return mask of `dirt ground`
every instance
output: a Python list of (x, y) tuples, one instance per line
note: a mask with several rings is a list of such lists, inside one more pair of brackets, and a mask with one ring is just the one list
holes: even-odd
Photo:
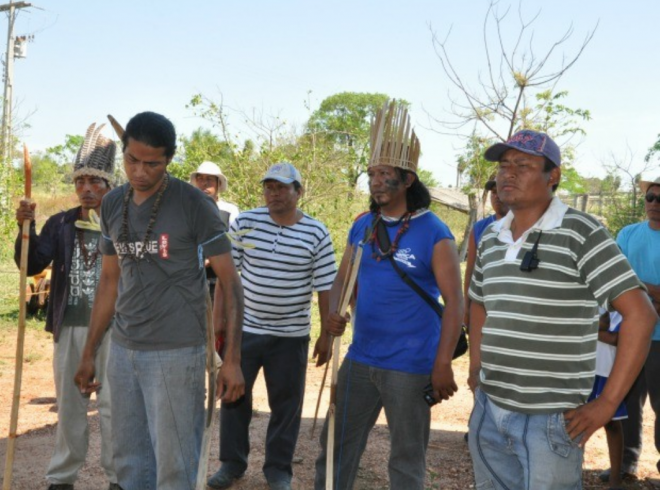
[[(44, 476), (51, 453), (56, 423), (52, 374), (52, 348), (50, 335), (28, 329), (26, 339), (25, 358), (13, 478), (13, 490), (46, 488)], [(433, 408), (431, 438), (428, 453), (427, 488), (454, 490), (474, 488), (469, 454), (463, 437), (472, 402), (466, 383), (467, 358), (455, 362), (455, 374), (461, 390), (453, 399)], [(303, 420), (297, 451), (298, 462), (295, 466), (293, 488), (299, 490), (313, 488), (314, 461), (319, 452), (318, 429), (314, 438), (309, 437), (323, 369), (317, 369), (310, 363), (308, 370), (307, 394), (304, 407)], [(362, 459), (356, 490), (379, 490), (388, 488), (387, 465), (389, 450), (388, 428), (382, 416), (371, 434), (366, 451)], [(235, 486), (236, 490), (267, 489), (261, 470), (264, 457), (264, 439), (269, 413), (264, 383), (261, 378), (255, 389), (255, 412), (251, 429), (252, 451), (248, 473)], [(4, 464), (14, 378), (15, 331), (0, 332), (0, 458)], [(99, 431), (98, 420), (92, 399), (89, 415), (91, 436), (88, 462), (80, 472), (76, 490), (98, 490), (108, 488), (99, 465)], [(653, 417), (647, 405), (644, 429), (644, 452), (640, 464), (639, 481), (626, 485), (631, 489), (647, 489), (660, 488), (660, 480), (655, 467), (658, 456), (652, 442)], [(603, 431), (599, 431), (588, 444), (585, 456), (583, 483), (585, 489), (608, 488), (596, 479), (599, 471), (609, 466), (607, 448)], [(209, 475), (218, 468), (218, 430), (216, 422), (209, 466)], [(323, 394), (322, 411), (327, 407), (328, 389)]]

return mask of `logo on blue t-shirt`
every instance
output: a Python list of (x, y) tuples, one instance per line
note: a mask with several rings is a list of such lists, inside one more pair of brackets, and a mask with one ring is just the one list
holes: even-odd
[(395, 252), (393, 256), (394, 260), (406, 265), (409, 268), (415, 268), (417, 267), (410, 262), (416, 259), (415, 255), (411, 253), (410, 247), (405, 249), (400, 249)]

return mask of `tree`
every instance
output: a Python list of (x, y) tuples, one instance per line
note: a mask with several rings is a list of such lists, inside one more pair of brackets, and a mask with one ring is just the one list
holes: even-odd
[(345, 152), (328, 138), (325, 132), (319, 133), (308, 127), (302, 132), (290, 128), (279, 116), (265, 116), (259, 113), (247, 114), (235, 111), (245, 125), (247, 135), (234, 134), (229, 131), (230, 119), (222, 103), (211, 100), (200, 94), (193, 97), (189, 107), (222, 133), (212, 141), (220, 142), (222, 169), (229, 182), (227, 199), (237, 204), (241, 210), (263, 205), (261, 180), (270, 166), (279, 161), (288, 160), (300, 171), (303, 179), (304, 194), (299, 204), (304, 211), (325, 223), (335, 240), (335, 247), (339, 256), (345, 244), (344, 240), (353, 217), (366, 208), (366, 201), (354, 198), (360, 195), (355, 188), (347, 183), (344, 173)]
[[(320, 138), (324, 138), (335, 145), (335, 147), (345, 158), (344, 176), (349, 185), (355, 187), (361, 175), (365, 173), (369, 158), (369, 143), (371, 122), (378, 110), (382, 108), (384, 103), (390, 99), (388, 95), (377, 93), (342, 92), (328, 97), (322, 101), (319, 107), (311, 116), (307, 124), (307, 132), (316, 134)], [(405, 101), (401, 101), (405, 106), (410, 105)]]
[(174, 176), (183, 180), (187, 181), (191, 173), (204, 161), (210, 161), (218, 164), (222, 170), (225, 162), (230, 162), (233, 157), (232, 149), (229, 143), (208, 129), (198, 128), (189, 136), (181, 136), (180, 152), (177, 156), (177, 165), (172, 166), (172, 172)]
[[(509, 10), (499, 13), (496, 2), (491, 1), (484, 18), (483, 31), (485, 62), (485, 75), (479, 75), (477, 88), (472, 88), (458, 72), (449, 54), (448, 43), (449, 35), (441, 40), (432, 29), (432, 43), (445, 75), (459, 94), (457, 99), (450, 94), (450, 107), (448, 119), (431, 118), (443, 129), (437, 132), (463, 136), (467, 141), (465, 153), (458, 163), (458, 169), (469, 176), (465, 190), (476, 197), (470, 199), (471, 219), (467, 227), (471, 227), (486, 194), (483, 190), (478, 194), (474, 191), (482, 189), (486, 180), (494, 175), (487, 172), (489, 168), (481, 159), (475, 157), (475, 144), (480, 143), (479, 150), (485, 149), (485, 142), (505, 141), (518, 130), (527, 128), (546, 131), (554, 138), (560, 138), (566, 165), (562, 164), (563, 175), (568, 176), (575, 182), (579, 183), (578, 173), (570, 170), (573, 153), (567, 147), (572, 137), (584, 132), (576, 122), (589, 119), (589, 112), (581, 109), (570, 109), (561, 103), (567, 92), (555, 92), (556, 85), (569, 68), (575, 64), (593, 37), (595, 30), (588, 32), (574, 55), (568, 58), (562, 56), (556, 67), (551, 66), (555, 58), (555, 52), (571, 38), (573, 31), (572, 26), (539, 57), (535, 52), (532, 26), (538, 18), (538, 14), (526, 21), (520, 3), (518, 14), (519, 24), (516, 31), (505, 25)], [(508, 36), (509, 32), (515, 32), (511, 42)], [(465, 255), (465, 240), (460, 254)]]
[[(606, 226), (613, 235), (618, 234), (619, 230), (625, 226), (643, 220), (645, 214), (644, 210), (643, 197), (639, 191), (639, 182), (642, 178), (642, 175), (654, 166), (647, 155), (643, 164), (636, 162), (635, 153), (628, 147), (623, 156), (612, 153), (609, 158), (609, 162), (603, 164), (608, 172), (607, 180), (613, 181), (616, 185), (609, 194), (611, 204), (606, 209)], [(623, 187), (627, 188), (627, 192), (616, 192)]]
[(418, 168), (417, 172), (416, 172), (419, 179), (425, 186), (429, 188), (433, 187), (437, 187), (440, 185), (438, 180), (437, 180), (432, 172), (426, 169)]

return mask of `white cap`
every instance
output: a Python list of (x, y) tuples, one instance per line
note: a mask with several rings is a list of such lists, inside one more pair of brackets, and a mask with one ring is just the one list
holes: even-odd
[(655, 179), (656, 180), (650, 181), (643, 180), (639, 182), (639, 186), (644, 194), (646, 194), (648, 190), (651, 186), (658, 185), (660, 185), (660, 176)]
[(270, 167), (261, 182), (268, 180), (275, 180), (285, 184), (291, 184), (295, 181), (302, 185), (302, 179), (300, 174), (296, 168), (289, 162), (280, 162)]
[(198, 174), (209, 175), (214, 176), (218, 178), (218, 189), (220, 193), (226, 191), (228, 183), (227, 179), (222, 172), (218, 165), (214, 163), (209, 161), (205, 161), (200, 164), (196, 171), (190, 174), (190, 183), (193, 184)]

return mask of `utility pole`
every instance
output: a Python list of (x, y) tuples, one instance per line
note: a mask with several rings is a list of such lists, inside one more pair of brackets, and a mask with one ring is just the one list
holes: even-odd
[(14, 43), (14, 26), (16, 15), (16, 9), (29, 8), (31, 4), (23, 1), (17, 2), (11, 2), (7, 4), (0, 5), (0, 12), (8, 11), (8, 22), (7, 45), (5, 63), (3, 104), (2, 123), (2, 127), (0, 137), (0, 145), (2, 149), (3, 163), (9, 160), (11, 141), (11, 128), (12, 108), (13, 86)]
[(2, 118), (0, 134), (0, 147), (2, 160), (0, 162), (0, 200), (1, 208), (5, 209), (8, 205), (10, 197), (7, 186), (9, 171), (9, 166), (11, 161), (12, 117), (13, 84), (14, 44), (14, 24), (17, 10), (31, 6), (31, 4), (23, 1), (15, 2), (11, 1), (7, 4), (0, 5), (0, 12), (8, 12), (8, 22), (7, 45), (6, 56), (4, 65), (4, 88)]

